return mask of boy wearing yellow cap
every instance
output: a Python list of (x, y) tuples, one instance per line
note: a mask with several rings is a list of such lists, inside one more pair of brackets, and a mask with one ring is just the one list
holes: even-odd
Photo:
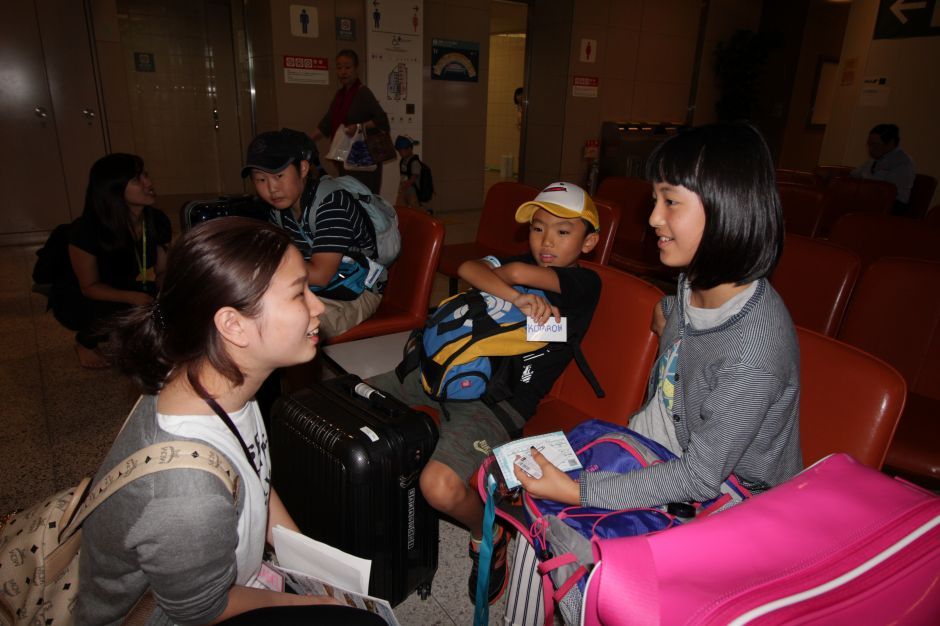
[[(574, 349), (586, 332), (600, 296), (601, 282), (595, 271), (577, 266), (580, 255), (590, 252), (598, 243), (599, 217), (593, 202), (585, 191), (572, 183), (556, 182), (543, 189), (534, 200), (523, 204), (516, 210), (516, 222), (530, 223), (530, 253), (509, 258), (488, 257), (463, 263), (458, 270), (459, 276), (475, 288), (508, 301), (542, 325), (550, 318), (566, 318), (567, 341), (551, 343), (539, 350), (510, 358), (506, 398), (496, 404), (479, 400), (447, 403), (449, 418), (441, 421), (440, 441), (420, 478), (422, 493), (432, 506), (468, 527), (471, 533), (470, 552), (473, 564), (467, 590), (472, 601), (475, 595), (483, 512), (482, 502), (467, 482), (492, 449), (516, 437), (573, 357)], [(408, 404), (438, 406), (423, 390), (417, 369), (399, 381), (394, 371), (377, 377), (371, 383)], [(491, 604), (501, 595), (506, 578), (506, 534), (496, 527), (489, 583), (489, 597)], [(542, 290), (546, 296), (518, 293), (513, 284)], [(504, 228), (498, 224), (481, 224), (481, 228)]]

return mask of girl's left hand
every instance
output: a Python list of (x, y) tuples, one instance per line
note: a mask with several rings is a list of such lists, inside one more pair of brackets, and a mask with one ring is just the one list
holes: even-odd
[(529, 450), (533, 458), (542, 470), (542, 477), (537, 479), (528, 475), (517, 465), (513, 466), (515, 475), (525, 490), (535, 497), (552, 500), (575, 506), (580, 505), (580, 490), (579, 483), (557, 468), (533, 447)]

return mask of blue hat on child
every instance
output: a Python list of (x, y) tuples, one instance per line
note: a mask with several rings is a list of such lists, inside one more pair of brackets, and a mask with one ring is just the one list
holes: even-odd
[(410, 148), (414, 145), (421, 143), (405, 135), (397, 135), (394, 145), (395, 149), (398, 150)]

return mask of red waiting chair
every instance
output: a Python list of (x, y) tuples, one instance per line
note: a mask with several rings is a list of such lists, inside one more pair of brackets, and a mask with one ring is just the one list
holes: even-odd
[(840, 217), (831, 230), (829, 238), (831, 242), (854, 250), (861, 257), (863, 268), (880, 258), (889, 257), (905, 257), (940, 261), (940, 228), (926, 221), (908, 217), (887, 215), (849, 214)]
[(660, 290), (639, 278), (613, 268), (590, 263), (583, 263), (598, 273), (602, 282), (601, 296), (589, 329), (580, 346), (589, 365), (605, 392), (605, 398), (598, 398), (575, 362), (570, 364), (549, 393), (541, 402), (535, 415), (525, 426), (524, 433), (528, 435), (570, 429), (585, 419), (597, 418), (623, 424), (640, 408), (645, 396), (648, 377), (658, 350), (658, 338), (650, 329), (653, 311), (663, 296)]
[(376, 336), (389, 334), (423, 327), (427, 313), (430, 295), (444, 239), (444, 227), (441, 222), (422, 212), (406, 207), (396, 207), (402, 240), (401, 253), (388, 270), (388, 280), (380, 306), (373, 316), (343, 334), (328, 340), (330, 345)]
[[(940, 262), (897, 258), (887, 258), (876, 261), (866, 269), (850, 301), (838, 338), (882, 359), (897, 369), (907, 382), (908, 392), (907, 401), (885, 463), (893, 471), (934, 488), (940, 486), (940, 366)], [(859, 392), (858, 386), (843, 387), (843, 396), (851, 396)]]
[(536, 188), (520, 183), (505, 181), (494, 184), (487, 193), (481, 214), (475, 242), (444, 245), (442, 249), (438, 271), (450, 278), (450, 294), (457, 293), (458, 268), (464, 261), (481, 258), (490, 255), (504, 256), (525, 253), (528, 249), (528, 225), (515, 223), (515, 212), (522, 203), (534, 199), (539, 192)]
[(859, 461), (876, 469), (881, 469), (900, 415), (905, 405), (906, 385), (903, 377), (887, 363), (850, 345), (803, 328), (797, 327), (800, 350), (801, 388), (800, 407), (800, 431), (803, 462), (807, 466), (832, 453), (846, 451)]
[(604, 200), (617, 203), (621, 208), (621, 217), (619, 226), (616, 233), (616, 238), (618, 242), (622, 240), (640, 242), (646, 238), (650, 230), (648, 223), (649, 217), (653, 207), (651, 183), (645, 179), (626, 176), (610, 176), (603, 179), (594, 195), (595, 201)]
[(880, 215), (885, 215), (889, 214), (894, 205), (897, 191), (895, 186), (889, 182), (846, 177), (838, 177), (831, 180), (825, 190), (823, 217), (818, 230), (818, 235), (825, 236), (829, 233), (831, 227), (841, 216), (850, 213), (864, 213)]
[(820, 165), (815, 168), (814, 172), (819, 176), (824, 185), (834, 178), (839, 177), (844, 177), (849, 176), (854, 169), (852, 166), (836, 165)]
[(612, 252), (618, 228), (622, 218), (621, 205), (602, 199), (594, 198), (595, 206), (598, 212), (600, 226), (599, 241), (591, 253), (584, 255), (582, 259), (602, 265), (607, 265)]
[(908, 205), (908, 214), (913, 217), (920, 218), (924, 217), (927, 213), (934, 194), (937, 187), (937, 178), (924, 174), (916, 174), (910, 194)]
[(771, 283), (783, 299), (795, 324), (829, 336), (836, 336), (851, 294), (860, 273), (861, 261), (859, 255), (847, 248), (823, 241), (797, 235), (787, 234), (782, 256), (770, 279)]
[(783, 183), (794, 184), (815, 189), (824, 185), (822, 178), (818, 174), (813, 172), (778, 168), (776, 171), (776, 182)]
[(813, 237), (817, 235), (823, 214), (824, 204), (824, 193), (817, 188), (794, 183), (778, 182), (777, 186), (781, 204), (786, 233)]

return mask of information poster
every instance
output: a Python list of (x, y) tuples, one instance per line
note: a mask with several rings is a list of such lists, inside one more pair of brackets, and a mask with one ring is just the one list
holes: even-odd
[[(367, 67), (368, 85), (389, 117), (392, 140), (399, 134), (406, 135), (418, 141), (422, 140), (423, 99), (422, 78), (422, 69), (423, 0), (365, 0), (366, 7)], [(397, 159), (384, 163), (382, 190), (382, 196), (391, 201), (395, 199), (399, 180)], [(414, 150), (420, 154), (421, 145), (417, 145)]]
[(445, 80), (469, 82), (478, 82), (479, 74), (479, 43), (449, 40), (435, 39), (432, 42), (431, 76), (432, 80)]
[(329, 74), (328, 59), (321, 57), (311, 57), (292, 55), (285, 55), (283, 59), (284, 79), (286, 83), (317, 85), (329, 85)]

